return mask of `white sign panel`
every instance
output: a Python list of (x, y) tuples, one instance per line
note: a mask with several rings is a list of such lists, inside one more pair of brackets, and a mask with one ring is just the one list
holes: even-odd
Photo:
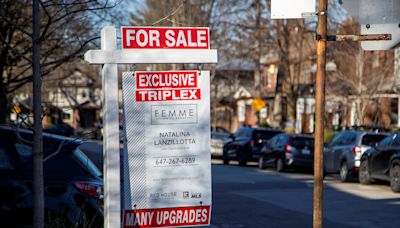
[(126, 139), (123, 169), (124, 180), (123, 197), (124, 206), (123, 227), (166, 227), (189, 226), (202, 226), (210, 224), (211, 208), (211, 171), (210, 144), (210, 76), (208, 71), (161, 71), (149, 72), (139, 71), (134, 73), (130, 72), (123, 75), (124, 118)]
[(271, 18), (274, 19), (280, 19), (301, 18), (315, 16), (316, 0), (271, 0)]
[(385, 24), (398, 23), (400, 19), (400, 13), (399, 15), (400, 7), (400, 0), (342, 0), (344, 8), (348, 11), (351, 16), (355, 17), (357, 21), (361, 24)]
[(368, 24), (368, 26), (365, 24), (361, 25), (361, 34), (365, 35), (370, 34), (390, 34), (392, 35), (392, 39), (388, 41), (362, 41), (361, 44), (362, 49), (365, 50), (371, 51), (376, 50), (388, 50), (392, 48), (397, 45), (400, 41), (400, 28), (398, 23), (394, 23), (390, 24)]

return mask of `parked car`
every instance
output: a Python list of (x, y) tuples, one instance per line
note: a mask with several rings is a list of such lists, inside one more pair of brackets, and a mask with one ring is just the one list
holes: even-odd
[(223, 163), (228, 165), (230, 160), (237, 160), (240, 165), (244, 166), (249, 161), (257, 161), (261, 147), (262, 147), (263, 143), (270, 139), (277, 134), (281, 133), (281, 131), (277, 129), (261, 128), (241, 127), (235, 133), (230, 135), (229, 139), (225, 143), (223, 149)]
[[(45, 218), (47, 225), (54, 226), (102, 227), (103, 221), (103, 190), (102, 174), (88, 158), (77, 148), (81, 142), (79, 140), (48, 134), (43, 134), (43, 149), (44, 163), (43, 163)], [(33, 135), (32, 131), (8, 126), (0, 126), (0, 220), (3, 227), (28, 227), (32, 225), (34, 199), (32, 186), (33, 182), (33, 174), (32, 145)]]
[(287, 168), (303, 168), (311, 170), (313, 166), (314, 148), (314, 140), (312, 136), (300, 134), (284, 134), (284, 133), (275, 136), (266, 143), (262, 148), (260, 153), (258, 165), (260, 169), (264, 169), (268, 166), (274, 166), (278, 172), (282, 172)]
[(391, 134), (385, 138), (375, 146), (368, 150), (362, 155), (359, 173), (359, 180), (361, 184), (370, 184), (377, 180), (389, 181), (391, 188), (393, 192), (400, 192), (400, 134)]
[(324, 171), (327, 173), (339, 173), (340, 179), (343, 182), (347, 182), (352, 180), (358, 176), (358, 172), (360, 165), (360, 159), (363, 153), (388, 135), (385, 133), (369, 132), (365, 131), (353, 130), (346, 130), (335, 135), (329, 143), (325, 145), (324, 150)]
[[(84, 153), (94, 164), (103, 174), (103, 162), (104, 158), (103, 151), (103, 142), (98, 140), (85, 140), (79, 145), (78, 149)], [(121, 167), (123, 167), (122, 165), (121, 163)]]
[(224, 142), (228, 139), (229, 135), (229, 134), (215, 132), (211, 132), (211, 156), (214, 158), (222, 158), (223, 154), (223, 148)]

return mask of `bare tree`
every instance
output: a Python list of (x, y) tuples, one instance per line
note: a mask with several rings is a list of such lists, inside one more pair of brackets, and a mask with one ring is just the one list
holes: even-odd
[[(116, 6), (121, 0), (108, 1), (88, 0), (60, 1), (56, 0), (39, 1), (40, 7), (40, 38), (39, 40), (42, 44), (41, 49), (40, 62), (42, 70), (41, 77), (48, 75), (64, 63), (71, 61), (84, 53), (93, 40), (98, 39), (98, 30), (94, 29), (99, 27), (102, 19), (107, 18), (107, 10)], [(32, 4), (30, 0), (2, 0), (0, 4), (0, 95), (0, 123), (4, 123), (8, 115), (10, 109), (9, 96), (26, 84), (32, 82), (32, 45), (31, 41), (32, 37)]]
[(33, 4), (27, 0), (5, 0), (0, 2), (0, 98), (0, 123), (5, 123), (9, 109), (8, 98), (15, 91), (33, 80), (34, 104), (34, 131), (33, 154), (33, 180), (34, 206), (33, 227), (44, 227), (43, 146), (41, 120), (42, 116), (41, 97), (41, 77), (47, 75), (64, 63), (70, 61), (82, 53), (88, 44), (94, 40), (92, 30), (95, 26), (95, 13), (114, 7), (118, 2), (109, 3), (109, 1), (86, 0), (64, 1), (50, 0), (46, 1), (34, 0)]
[[(328, 82), (331, 88), (333, 93), (339, 93), (344, 96), (351, 96), (356, 97), (355, 102), (356, 106), (355, 119), (356, 124), (374, 123), (385, 122), (385, 127), (388, 127), (387, 121), (380, 120), (383, 118), (379, 112), (378, 102), (376, 94), (381, 93), (393, 92), (393, 82), (394, 68), (393, 64), (394, 60), (394, 51), (376, 51), (374, 52), (362, 50), (359, 43), (353, 42), (340, 42), (332, 44), (331, 53), (337, 65), (337, 73), (332, 75)], [(357, 22), (352, 19), (348, 19), (343, 21), (338, 30), (339, 33), (348, 34), (358, 34), (360, 26)], [(381, 106), (388, 102), (381, 102)], [(382, 107), (384, 110), (388, 107)]]

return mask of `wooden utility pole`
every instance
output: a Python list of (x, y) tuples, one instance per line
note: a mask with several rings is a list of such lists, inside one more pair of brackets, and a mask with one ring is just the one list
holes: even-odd
[(321, 228), (323, 219), (322, 209), (323, 207), (323, 152), (324, 130), (325, 97), (325, 88), (326, 66), (326, 55), (327, 33), (327, 0), (319, 0), (318, 9), (318, 17), (317, 40), (318, 38), (317, 47), (317, 63), (316, 86), (316, 109), (315, 116), (316, 120), (315, 137), (314, 174), (314, 187), (313, 220), (314, 228)]
[(41, 77), (40, 54), (40, 23), (39, 0), (33, 0), (33, 9), (32, 13), (33, 17), (32, 49), (33, 53), (32, 57), (33, 79), (33, 108), (34, 116), (33, 147), (33, 187), (34, 199), (33, 228), (44, 228), (44, 197), (43, 174), (43, 147), (42, 124), (41, 91)]

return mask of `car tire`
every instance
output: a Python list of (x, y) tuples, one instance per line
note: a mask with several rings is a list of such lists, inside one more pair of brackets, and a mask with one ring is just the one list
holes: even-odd
[[(327, 172), (325, 167), (323, 167), (322, 176), (322, 178), (324, 181), (327, 175)], [(314, 169), (313, 171), (313, 176), (314, 174)]]
[(244, 156), (241, 152), (238, 157), (238, 160), (239, 166), (246, 166), (247, 162), (247, 160), (245, 156), (245, 154)]
[(229, 165), (230, 160), (229, 159), (226, 155), (223, 155), (223, 159), (221, 160), (223, 160), (223, 164), (225, 165)]
[(266, 168), (266, 164), (264, 163), (266, 163), (263, 155), (260, 155), (259, 158), (258, 165), (259, 169), (265, 169)]
[(339, 174), (341, 182), (349, 182), (351, 178), (351, 176), (348, 168), (347, 163), (348, 162), (344, 161), (341, 163), (340, 170), (340, 176)]
[(373, 181), (370, 176), (368, 165), (368, 161), (369, 160), (365, 159), (361, 161), (359, 173), (359, 180), (360, 184), (367, 185), (371, 184)]
[(280, 158), (279, 157), (276, 161), (276, 171), (279, 172), (283, 172), (285, 167), (284, 168), (284, 163), (282, 159)]
[(399, 193), (400, 191), (400, 165), (393, 165), (390, 170), (390, 185), (393, 192)]

